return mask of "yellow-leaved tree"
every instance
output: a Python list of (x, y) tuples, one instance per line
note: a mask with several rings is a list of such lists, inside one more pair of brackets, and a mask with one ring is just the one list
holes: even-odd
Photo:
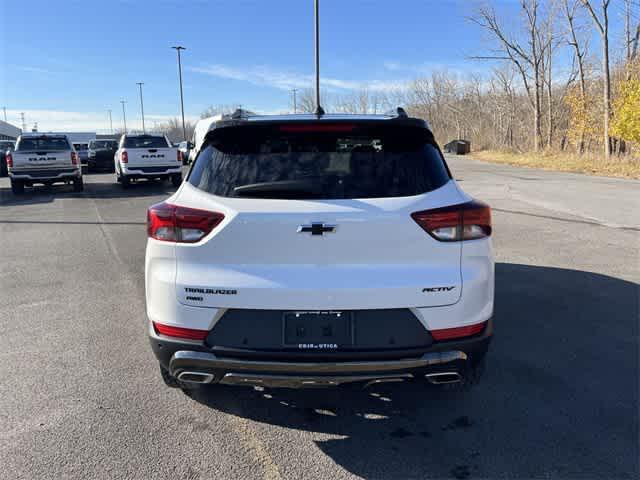
[(614, 116), (611, 128), (611, 133), (616, 136), (631, 143), (640, 144), (640, 75), (637, 70), (635, 74), (624, 80), (622, 80), (619, 86), (619, 93), (614, 102)]

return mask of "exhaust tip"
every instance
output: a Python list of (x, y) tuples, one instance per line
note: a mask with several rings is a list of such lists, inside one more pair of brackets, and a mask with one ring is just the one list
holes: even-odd
[(177, 379), (183, 382), (199, 384), (206, 384), (211, 383), (214, 379), (214, 375), (209, 373), (196, 372), (190, 371), (183, 371), (178, 374)]
[(457, 383), (462, 381), (462, 377), (459, 372), (452, 371), (450, 372), (444, 372), (430, 373), (425, 375), (425, 377), (430, 383), (435, 385)]

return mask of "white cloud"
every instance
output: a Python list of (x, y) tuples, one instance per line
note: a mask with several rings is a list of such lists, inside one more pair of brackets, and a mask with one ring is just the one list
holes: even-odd
[[(77, 131), (104, 133), (109, 133), (109, 120), (107, 112), (83, 112), (52, 110), (7, 110), (7, 118), (8, 122), (21, 128), (21, 119), (20, 114), (24, 113), (26, 129), (31, 130), (36, 122), (39, 131), (45, 132), (50, 131)], [(152, 128), (156, 125), (178, 117), (174, 115), (167, 115), (145, 114), (145, 122), (148, 128)], [(127, 129), (137, 129), (141, 128), (139, 115), (133, 114), (131, 116), (127, 115)], [(112, 111), (113, 129), (120, 129), (122, 125), (122, 119), (118, 112)], [(185, 120), (194, 121), (199, 117), (185, 116)]]
[[(260, 86), (267, 86), (284, 90), (289, 90), (293, 88), (312, 88), (314, 84), (314, 79), (312, 75), (274, 69), (268, 66), (258, 66), (239, 68), (221, 64), (213, 64), (202, 67), (189, 67), (191, 71), (221, 78), (243, 81)], [(365, 88), (377, 91), (385, 91), (397, 89), (407, 85), (408, 80), (393, 80), (389, 81), (375, 80), (367, 81), (349, 80), (327, 77), (321, 77), (321, 84), (326, 90), (335, 92), (349, 90), (356, 90)]]

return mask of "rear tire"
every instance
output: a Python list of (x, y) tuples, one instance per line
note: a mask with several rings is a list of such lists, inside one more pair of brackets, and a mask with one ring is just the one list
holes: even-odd
[(171, 176), (171, 182), (173, 186), (177, 188), (178, 187), (181, 185), (182, 181), (182, 174), (176, 174)]
[(14, 181), (12, 178), (11, 182), (11, 186), (12, 192), (15, 195), (23, 195), (25, 186), (23, 182), (19, 181)]
[(82, 192), (84, 189), (84, 185), (82, 177), (78, 177), (80, 178), (74, 179), (73, 184), (73, 191), (76, 192)]
[(190, 396), (191, 392), (200, 388), (203, 384), (197, 384), (185, 382), (180, 381), (175, 377), (170, 374), (169, 371), (160, 364), (159, 365), (160, 371), (162, 379), (166, 386), (170, 388), (177, 388), (181, 389), (184, 393)]
[(162, 380), (164, 381), (165, 385), (171, 388), (184, 388), (183, 383), (176, 378), (171, 375), (168, 370), (167, 370), (160, 364), (160, 369)]

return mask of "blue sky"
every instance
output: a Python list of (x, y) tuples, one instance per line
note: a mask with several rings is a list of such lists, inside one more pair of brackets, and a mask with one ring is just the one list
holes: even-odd
[[(7, 106), (8, 120), (19, 125), (19, 112), (25, 111), (29, 128), (36, 120), (41, 130), (105, 130), (108, 126), (106, 109), (112, 109), (114, 127), (121, 124), (121, 99), (127, 100), (127, 122), (135, 127), (140, 117), (136, 82), (144, 81), (145, 113), (150, 123), (179, 115), (178, 80), (174, 44), (184, 45), (183, 72), (186, 116), (197, 117), (207, 105), (239, 104), (261, 112), (286, 111), (290, 105), (290, 88), (312, 87), (313, 61), (313, 33), (312, 0), (127, 1), (117, 2), (0, 0), (0, 87), (0, 106)], [(465, 58), (487, 47), (482, 32), (466, 20), (476, 2), (469, 0), (321, 0), (321, 65), (323, 84), (327, 89), (342, 94), (363, 85), (384, 90), (432, 71), (446, 69), (461, 73), (488, 68)], [(507, 18), (518, 14), (514, 1), (505, 0), (492, 3)]]

